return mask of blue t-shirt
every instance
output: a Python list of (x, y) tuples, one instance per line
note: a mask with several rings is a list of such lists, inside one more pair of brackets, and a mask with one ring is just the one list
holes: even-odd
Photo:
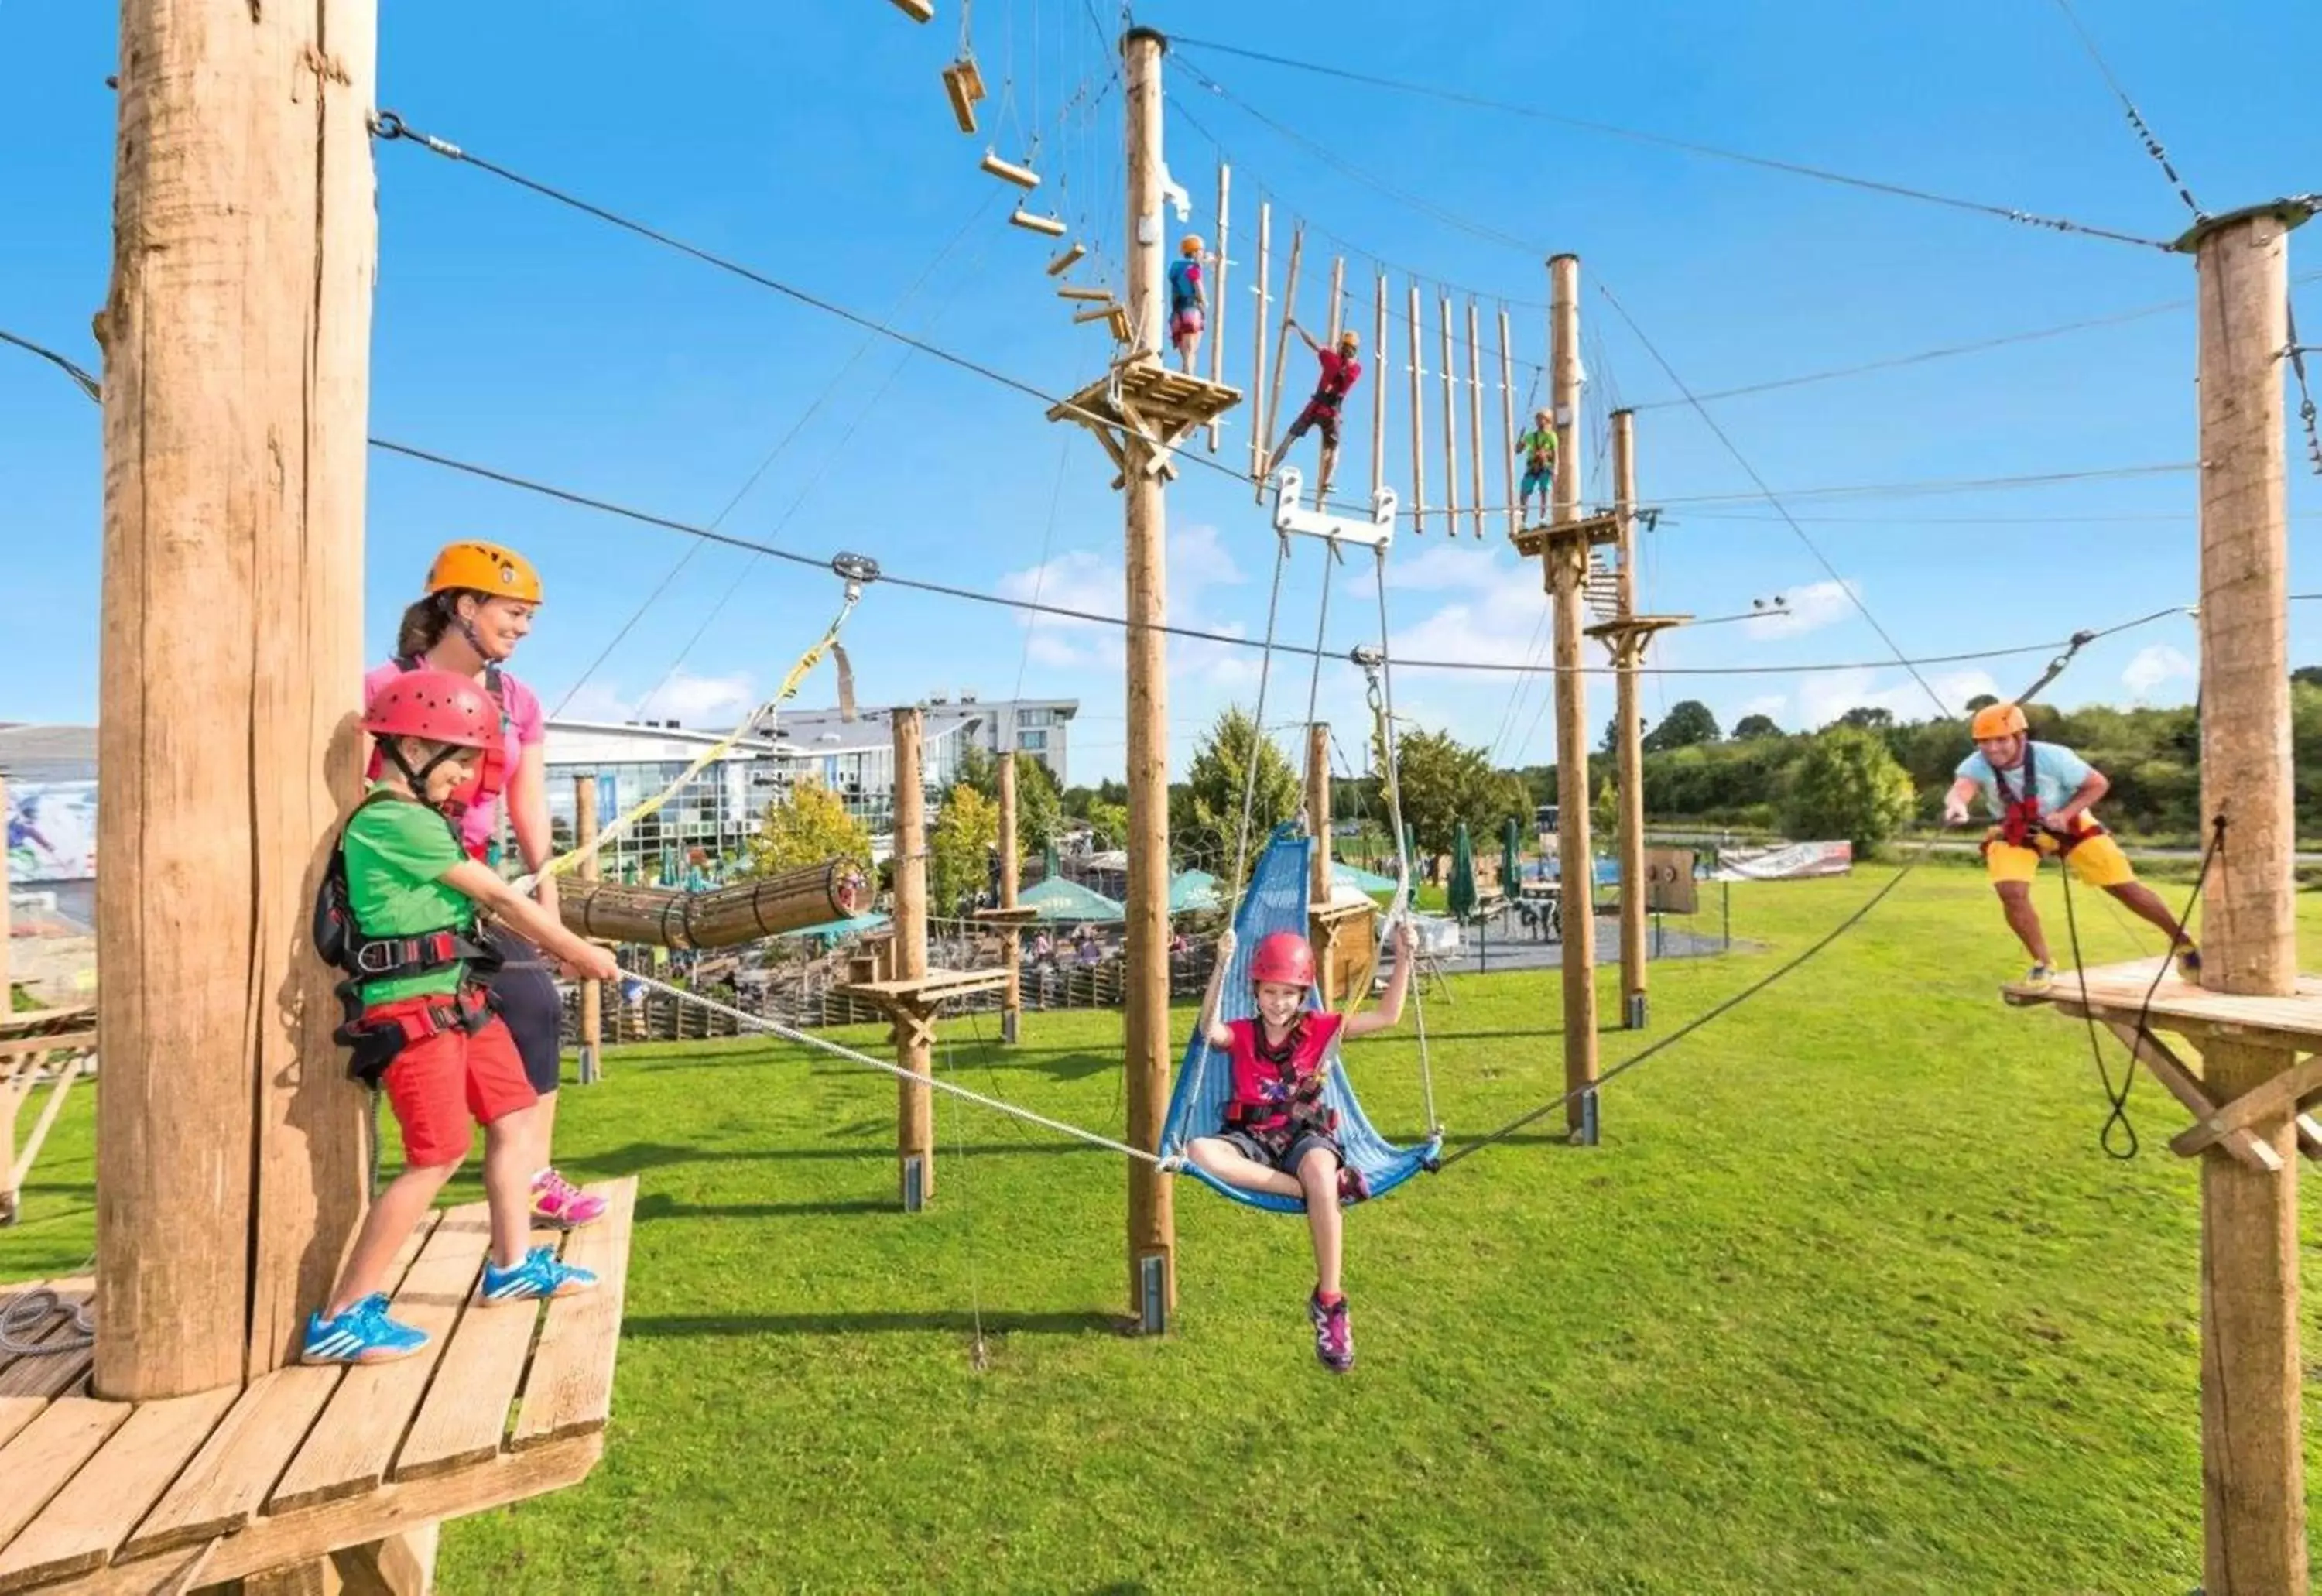
[(1190, 257), (1182, 257), (1170, 264), (1167, 271), (1172, 309), (1182, 309), (1200, 303), (1202, 299), (1202, 274), (1199, 261)]
[[(2092, 773), (2091, 767), (2071, 750), (2061, 745), (2027, 742), (2027, 756), (2033, 767), (2033, 787), (2043, 813), (2051, 813), (2064, 805)], [(1982, 788), (1986, 806), (1996, 816), (2008, 804), (2023, 798), (2024, 772), (2021, 765), (2005, 771), (1996, 771), (1979, 749), (1961, 762), (1954, 773), (1960, 778), (1974, 780)]]

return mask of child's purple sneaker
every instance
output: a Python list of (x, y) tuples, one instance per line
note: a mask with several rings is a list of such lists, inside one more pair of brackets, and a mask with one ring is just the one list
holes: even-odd
[(1318, 1294), (1309, 1299), (1310, 1316), (1315, 1333), (1317, 1360), (1335, 1373), (1350, 1371), (1355, 1360), (1348, 1302), (1343, 1294), (1334, 1302), (1325, 1306)]
[(1360, 1171), (1348, 1164), (1341, 1164), (1338, 1173), (1338, 1196), (1342, 1208), (1366, 1200), (1372, 1195), (1368, 1181)]

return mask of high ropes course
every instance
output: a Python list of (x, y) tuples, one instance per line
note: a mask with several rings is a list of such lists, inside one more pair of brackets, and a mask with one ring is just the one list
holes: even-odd
[[(271, 369), (262, 353), (137, 342), (133, 330), (205, 325), (201, 284), (165, 261), (118, 286), (99, 328), (109, 362), (103, 381), (50, 346), (14, 332), (0, 339), (50, 362), (104, 406), (109, 469), (149, 461), (146, 428), (175, 421), (215, 459), (222, 489), (165, 471), (125, 510), (108, 495), (105, 712), (122, 756), (108, 811), (111, 949), (159, 990), (183, 975), (175, 923), (154, 906), (241, 904), (248, 919), (253, 871), (303, 883), (320, 823), (341, 798), (322, 775), (338, 707), (288, 713), (256, 689), (287, 669), (303, 684), (339, 681), (360, 606), (361, 449), (677, 534), (680, 556), (571, 690), (577, 693), (706, 547), (749, 557), (662, 678), (666, 683), (762, 561), (836, 583), (835, 604), (773, 691), (669, 782), (580, 837), (542, 872), (575, 876), (747, 737), (769, 732), (827, 660), (851, 705), (843, 634), (887, 592), (1119, 628), (1126, 651), (1129, 899), (1124, 1131), (1119, 1137), (936, 1073), (937, 1017), (959, 997), (1016, 984), (928, 963), (924, 815), (917, 711), (897, 710), (894, 968), (849, 989), (893, 1021), (893, 1062), (670, 983), (633, 978), (674, 1000), (897, 1080), (903, 1205), (933, 1198), (937, 1095), (1118, 1154), (1129, 1171), (1127, 1228), (1130, 1318), (1147, 1333), (1168, 1326), (1175, 1300), (1174, 1175), (1192, 1173), (1225, 1197), (1295, 1212), (1303, 1199), (1239, 1187), (1202, 1165), (1193, 1145), (1218, 1126), (1226, 1089), (1208, 1031), (1187, 1045), (1175, 1080), (1167, 981), (1167, 646), (1173, 638), (1256, 652), (1261, 738), (1276, 658), (1304, 663), (1310, 774), (1325, 796), (1272, 836), (1255, 836), (1256, 746), (1235, 828), (1226, 1018), (1250, 1015), (1249, 948), (1320, 923), (1331, 742), (1319, 717), (1325, 668), (1358, 676), (1392, 833), (1398, 890), (1367, 952), (1372, 967), (1411, 908), (1394, 679), (1398, 671), (1469, 672), (1508, 679), (1495, 751), (1513, 737), (1526, 696), (1551, 720), (1559, 779), (1560, 878), (1592, 879), (1586, 687), (1610, 675), (1618, 696), (1620, 840), (1623, 880), (1642, 878), (1640, 683), (1646, 679), (1900, 669), (1943, 720), (1960, 715), (1925, 672), (1934, 666), (2045, 655), (2032, 699), (2098, 639), (2197, 610), (2203, 640), (2203, 857), (2208, 963), (2199, 980), (2173, 980), (2166, 961), (2090, 971), (2065, 874), (2075, 967), (2025, 1001), (2085, 1020), (2112, 1112), (2107, 1151), (2134, 1151), (2098, 1033), (2105, 1028), (2195, 1117), (2171, 1145), (2226, 1193), (2209, 1218), (2204, 1292), (2236, 1304), (2204, 1353), (2210, 1439), (2223, 1472), (2243, 1471), (2212, 1546), (2232, 1539), (2244, 1573), (2211, 1574), (2217, 1591), (2302, 1587), (2302, 1536), (2293, 1582), (2279, 1528), (2290, 1507), (2281, 1480), (2256, 1476), (2227, 1444), (2235, 1427), (2286, 1424), (2296, 1456), (2295, 1276), (2265, 1274), (2265, 1236), (2294, 1222), (2296, 1154), (2322, 1154), (2322, 1130), (2299, 1111), (2322, 1089), (2322, 992), (2296, 976), (2288, 860), (2285, 374), (2318, 471), (2322, 440), (2290, 311), (2285, 236), (2316, 208), (2310, 194), (2222, 214), (2208, 214), (2065, 0), (2056, 0), (2190, 222), (2164, 238), (1275, 52), (1184, 38), (1176, 59), (1201, 96), (1197, 112), (1164, 86), (1170, 41), (1129, 19), (1117, 46), (1092, 0), (1046, 41), (1005, 8), (995, 49), (967, 0), (928, 96), (968, 141), (965, 218), (892, 306), (878, 315), (504, 161), (373, 100), (369, 43), (329, 56), (306, 41), (324, 93), (317, 154), (312, 123), (263, 159), (306, 160), (322, 226), (279, 224), (251, 249), (293, 250), (284, 271), (311, 299), (315, 368), (249, 413), (207, 404), (201, 369)], [(1623, 405), (1602, 335), (1583, 335), (1580, 259), (1551, 257), (1544, 300), (1497, 295), (1388, 259), (1284, 206), (1261, 181), (1238, 260), (1232, 161), (1205, 123), (1218, 106), (1391, 203), (1491, 246), (1544, 254), (1538, 242), (1465, 215), (1346, 160), (1221, 76), (1239, 62), (2199, 263), (2201, 294), (1826, 369), (1697, 390), (1649, 336), (1626, 298), (1595, 286), (1671, 397)], [(425, 154), (497, 181), (856, 330), (855, 350), (706, 524), (364, 429), (370, 149)], [(2202, 435), (2190, 459), (1999, 477), (1776, 490), (1709, 406), (2195, 309), (2201, 331)], [(985, 383), (1091, 438), (1125, 516), (1121, 613), (978, 590), (905, 570), (876, 551), (812, 552), (775, 541), (911, 359)], [(2204, 583), (2197, 604), (2015, 647), (1916, 656), (1870, 611), (1790, 502), (1967, 494), (2199, 471)], [(619, 1304), (591, 1313), (550, 1311), (537, 1348), (512, 1335), (457, 1354), (506, 1379), (478, 1411), (492, 1430), (480, 1453), (449, 1444), (425, 1487), (391, 1473), (385, 1452), (286, 1500), (269, 1482), (222, 1518), (187, 1502), (122, 1525), (113, 1552), (169, 1560), (174, 1587), (302, 1564), (398, 1528), (571, 1482), (591, 1466), (609, 1402)], [(23, 1356), (79, 1355), (95, 1340), (96, 1382), (131, 1400), (286, 1372), (261, 1319), (296, 1298), (300, 1269), (335, 1249), (347, 1195), (254, 1196), (197, 1237), (143, 1233), (123, 1219), (100, 1240), (98, 1290), (190, 1276), (233, 1256), (236, 1332), (208, 1342), (197, 1370), (162, 1352), (168, 1290), (110, 1299)], [(108, 1213), (161, 1212), (154, 1183), (202, 1137), (237, 1168), (285, 1182), (276, 1140), (324, 1136), (284, 1058), (264, 1074), (254, 1118), (248, 1080), (191, 1087), (182, 1126), (149, 1115), (147, 1085), (207, 1047), (243, 1062), (253, 1018), (297, 972), (270, 943), (249, 950), (252, 978), (229, 1005), (166, 1022), (106, 988), (103, 1142)], [(1779, 523), (1885, 648), (1869, 661), (1722, 666), (1656, 663), (1650, 647), (1667, 634), (1741, 617), (1657, 613), (1639, 535), (1689, 515)], [(1591, 914), (1568, 920), (1561, 962), (1564, 1091), (1506, 1122), (1455, 1134), (1439, 1118), (1423, 1002), (1416, 1012), (1422, 1124), (1397, 1141), (1364, 1111), (1334, 1044), (1321, 1086), (1372, 1194), (1444, 1172), (1559, 1113), (1569, 1138), (1593, 1145), (1602, 1087), (1758, 998), (1851, 934), (1920, 866), (1926, 842), (1825, 933), (1611, 1068), (1601, 1067)], [(256, 846), (191, 855), (169, 828), (186, 822), (136, 760), (158, 748), (173, 661), (220, 632), (286, 605), (305, 622), (280, 659), (247, 661), (250, 762), (206, 773), (217, 791), (256, 795), (243, 825)], [(1398, 656), (1388, 592), (1398, 540), (1500, 536), (1540, 566), (1547, 603), (1520, 660)], [(1248, 488), (1276, 555), (1262, 636), (1247, 637), (1166, 619), (1162, 555), (1169, 490), (1190, 470)], [(1024, 281), (1097, 353), (1070, 383), (1035, 380), (939, 342), (922, 297), (997, 239), (1022, 245)], [(261, 469), (237, 439), (255, 425), (310, 441), (316, 487), (285, 514), (244, 532), (233, 583), (124, 553), (181, 509), (195, 522)], [(573, 882), (562, 911), (617, 934), (706, 946), (858, 901), (862, 883), (840, 871), (808, 872), (686, 913)], [(745, 538), (725, 524), (874, 350), (901, 351), (769, 536)], [(1751, 491), (1646, 499), (1638, 490), (1640, 412), (1688, 412), (1751, 483)], [(1642, 894), (1624, 890), (1620, 963), (1622, 1026), (1646, 1028)], [(283, 1422), (334, 1445), (351, 1430), (379, 1446), (361, 1402), (318, 1385), (310, 1408)], [(1336, 573), (1367, 551), (1376, 590), (1358, 643), (1331, 635)], [(1163, 127), (1174, 116), (1212, 145), (1214, 198), (1171, 169)], [(416, 1251), (413, 1279), (454, 1276), (477, 1261), (448, 1220)], [(250, 93), (214, 73), (172, 75), (123, 92), (124, 119), (158, 96)], [(1311, 639), (1282, 602), (1294, 548), (1320, 569)], [(167, 231), (142, 186), (176, 179), (123, 156), (123, 215)], [(1002, 772), (1003, 907), (1010, 925), (1015, 869), (1012, 769)], [(177, 1412), (186, 1455), (210, 1439), (228, 1407)], [(228, 215), (247, 161), (199, 169)], [(1516, 351), (1519, 315), (1545, 315), (1547, 360)], [(411, 1436), (462, 1418), (409, 1393)], [(617, 1279), (626, 1237), (589, 1244)], [(935, 0), (891, 0), (906, 16), (933, 22)], [(490, 1472), (535, 1446), (535, 1473)], [(46, 1573), (8, 1588), (80, 1589)], [(2195, 1071), (2159, 1033), (2202, 1048)]]

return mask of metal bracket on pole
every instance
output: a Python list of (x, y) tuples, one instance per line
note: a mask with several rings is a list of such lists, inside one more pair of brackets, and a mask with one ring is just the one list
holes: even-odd
[(1394, 488), (1382, 487), (1373, 497), (1371, 519), (1365, 521), (1330, 515), (1320, 509), (1309, 510), (1300, 507), (1303, 475), (1294, 468), (1285, 467), (1275, 473), (1275, 493), (1273, 523), (1276, 532), (1318, 537), (1334, 545), (1356, 543), (1385, 551), (1393, 542), (1400, 505)]
[(1580, 1094), (1581, 1125), (1573, 1138), (1573, 1145), (1594, 1147), (1599, 1145), (1599, 1107), (1597, 1088), (1591, 1086)]
[(1628, 993), (1626, 999), (1626, 1013), (1624, 1018), (1624, 1028), (1639, 1031), (1647, 1027), (1647, 993)]
[(601, 1078), (598, 1047), (585, 1044), (578, 1051), (579, 1081), (584, 1085), (597, 1084)]
[(1138, 1257), (1141, 1301), (1138, 1329), (1140, 1335), (1156, 1336), (1164, 1334), (1167, 1327), (1167, 1260), (1165, 1254), (1150, 1253)]
[(902, 1204), (905, 1212), (916, 1214), (924, 1210), (924, 1161), (918, 1155), (908, 1155), (902, 1161)]

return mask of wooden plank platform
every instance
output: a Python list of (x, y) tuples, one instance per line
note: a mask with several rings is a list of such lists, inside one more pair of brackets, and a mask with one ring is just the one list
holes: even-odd
[[(440, 1353), (361, 1369), (286, 1367), (241, 1387), (144, 1403), (106, 1402), (56, 1389), (0, 1397), (0, 1596), (22, 1591), (87, 1596), (163, 1592), (183, 1579), (206, 1585), (267, 1572), (578, 1482), (601, 1456), (621, 1316), (636, 1182), (628, 1179), (591, 1188), (608, 1202), (605, 1219), (563, 1238), (564, 1255), (599, 1272), (598, 1290), (546, 1305), (481, 1306), (474, 1294), (489, 1237), (480, 1204), (450, 1210), (416, 1235), (397, 1268), (396, 1315), (436, 1332)], [(71, 1385), (86, 1383), (83, 1359), (17, 1359), (0, 1377), (31, 1383), (30, 1364), (73, 1364)], [(52, 1387), (59, 1376), (42, 1368), (38, 1383)], [(61, 1283), (85, 1297), (87, 1281)]]
[(2014, 986), (2003, 988), (2004, 1000), (2016, 1006), (2052, 1005), (2077, 1017), (2086, 1013), (2101, 1022), (2135, 1024), (2144, 1013), (2151, 1028), (2181, 1034), (2196, 1043), (2216, 1035), (2305, 1053), (2322, 1049), (2322, 977), (2300, 975), (2296, 996), (2256, 997), (2214, 992), (2181, 979), (2166, 958), (2154, 958), (2087, 969), (2058, 971), (2046, 991), (2034, 993)]
[(1007, 971), (997, 968), (977, 971), (929, 970), (924, 977), (846, 983), (834, 989), (842, 995), (857, 998), (884, 1008), (928, 1008), (950, 999), (1005, 989)]
[(1562, 523), (1540, 523), (1524, 526), (1510, 535), (1517, 552), (1527, 557), (1541, 554), (1555, 543), (1577, 540), (1590, 545), (1617, 542), (1620, 530), (1620, 518), (1610, 512)]
[(1606, 620), (1584, 628), (1584, 635), (1616, 642), (1625, 634), (1641, 634), (1648, 639), (1661, 631), (1678, 627), (1693, 622), (1693, 615), (1639, 615)]
[(1120, 471), (1111, 486), (1123, 488), (1129, 471), (1134, 468), (1166, 479), (1176, 475), (1172, 454), (1193, 432), (1213, 424), (1244, 397), (1239, 389), (1173, 369), (1147, 351), (1128, 357), (1045, 414), (1049, 421), (1069, 421), (1090, 428)]
[(987, 907), (974, 910), (973, 920), (988, 925), (1004, 926), (1028, 926), (1037, 922), (1040, 912), (1037, 907), (1020, 907), (1010, 908)]

